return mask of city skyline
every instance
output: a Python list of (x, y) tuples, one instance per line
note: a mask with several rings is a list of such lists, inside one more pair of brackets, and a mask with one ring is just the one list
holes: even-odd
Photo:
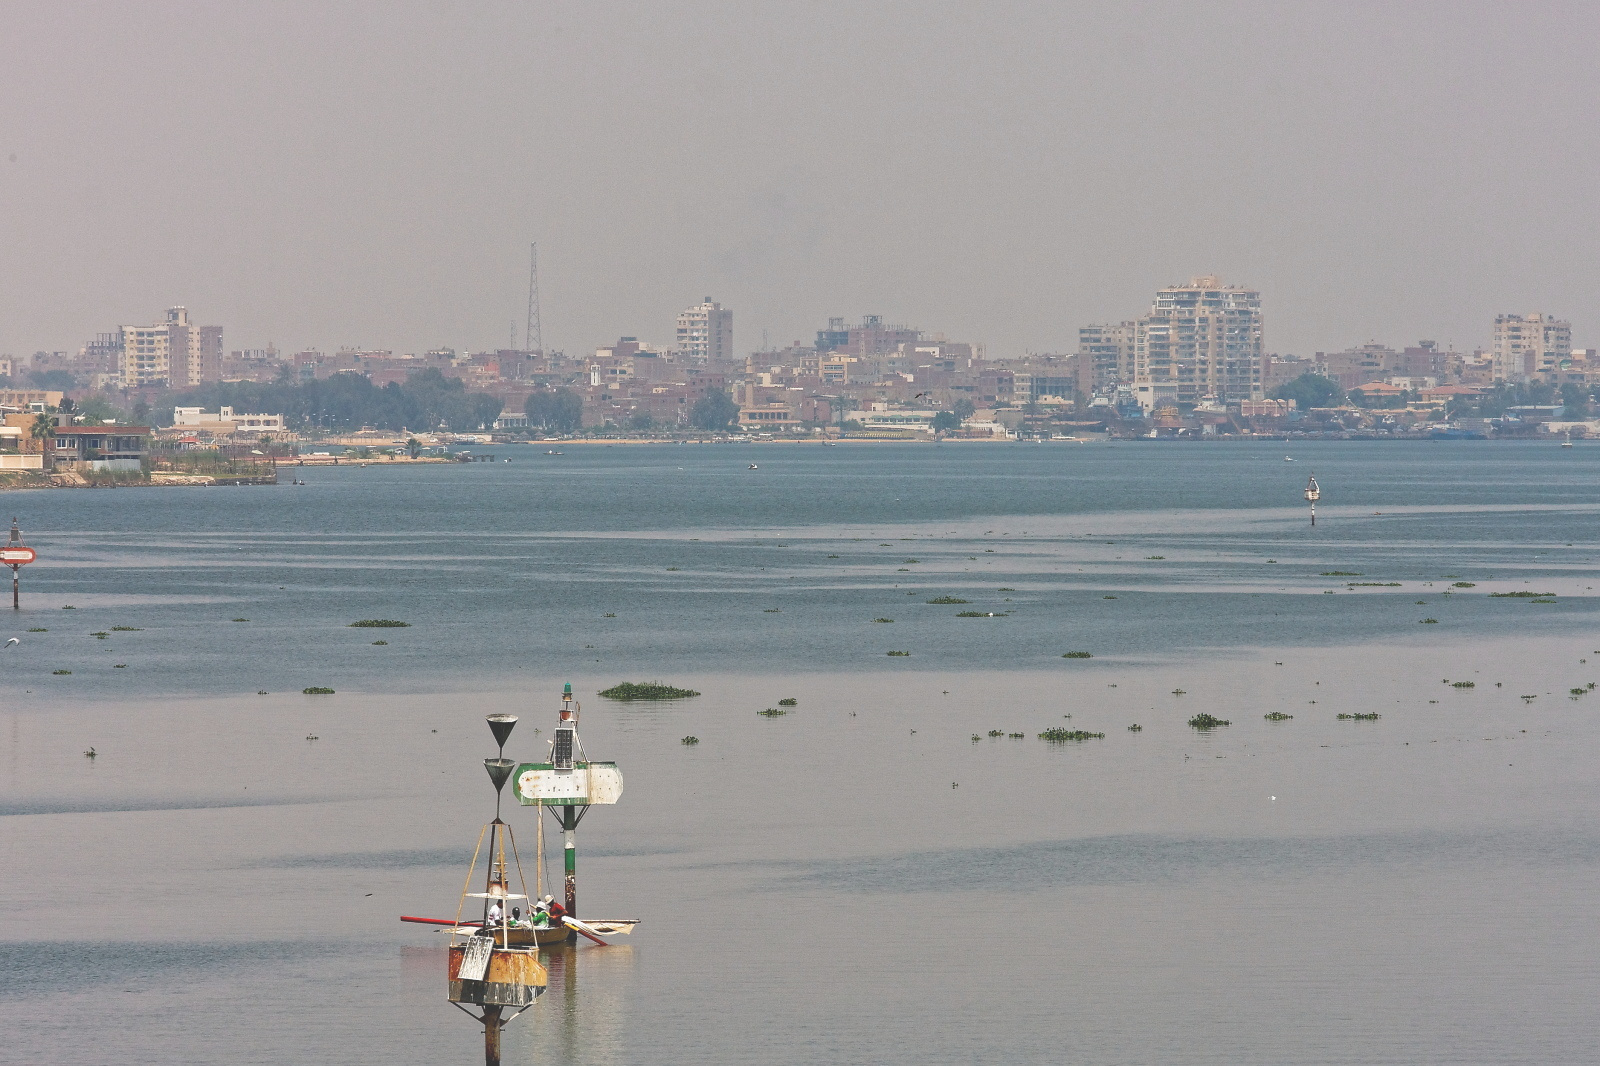
[[(174, 303), (226, 324), (241, 347), (501, 348), (525, 315), (527, 241), (539, 241), (545, 346), (574, 352), (616, 332), (644, 334), (708, 291), (739, 312), (745, 350), (764, 333), (780, 347), (845, 309), (928, 325), (1005, 355), (1073, 349), (1080, 326), (1138, 314), (1152, 289), (1211, 272), (1264, 295), (1267, 350), (1300, 354), (1375, 339), (1428, 337), (1464, 349), (1485, 345), (1484, 315), (1545, 310), (1592, 335), (1600, 283), (1591, 200), (1600, 147), (1583, 134), (1597, 76), (1581, 50), (1600, 25), (1592, 6), (1421, 3), (1390, 7), (1122, 4), (1014, 5), (924, 17), (917, 5), (820, 5), (800, 12), (693, 4), (574, 8), (484, 4), (462, 19), (418, 2), (370, 13), (293, 3), (204, 14), (172, 2), (106, 10), (57, 5), (11, 12), (19, 48), (0, 72), (0, 90), (17, 104), (0, 117), (0, 200), (9, 205), (0, 250), (0, 352), (55, 351)], [(181, 43), (185, 64), (148, 63)]]

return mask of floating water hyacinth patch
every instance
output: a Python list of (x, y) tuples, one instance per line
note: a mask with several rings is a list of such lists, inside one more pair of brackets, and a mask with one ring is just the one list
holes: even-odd
[(957, 605), (966, 604), (971, 601), (964, 599), (951, 596), (940, 596), (925, 601), (930, 604), (945, 605)]
[[(364, 619), (348, 624), (352, 628), (400, 628), (409, 627), (411, 623), (390, 619)], [(235, 619), (238, 621), (243, 619)]]
[(881, 617), (871, 620), (875, 623), (893, 623), (894, 619)]
[(1127, 731), (1134, 732), (1138, 732), (1143, 730), (1143, 727), (1137, 723), (1134, 723), (1127, 727)]
[(1437, 624), (1438, 619), (1430, 618), (1426, 618), (1421, 620), (1419, 624)]
[(1470, 588), (1475, 587), (1475, 582), (1457, 581), (1453, 583), (1452, 587), (1459, 588)]
[(1279, 721), (1290, 720), (1294, 716), (1281, 712), (1276, 711), (1264, 715), (1265, 719), (1271, 721)]
[(683, 738), (682, 737), (681, 744), (691, 746), (696, 745), (700, 742), (698, 737), (691, 735)]
[(793, 698), (785, 698), (778, 701), (780, 707), (793, 707), (797, 705), (797, 699)]
[(1355, 714), (1342, 713), (1338, 714), (1337, 718), (1343, 720), (1349, 720), (1372, 721), (1379, 720), (1380, 714), (1373, 712), (1371, 713), (1353, 713)]
[(1059, 727), (1053, 727), (1038, 734), (1038, 738), (1055, 743), (1061, 743), (1094, 739), (1103, 739), (1105, 734), (1080, 730), (1069, 730)]
[(909, 657), (911, 653), (909, 651), (897, 650), (893, 650), (886, 652), (886, 655), (893, 657)]
[(760, 716), (775, 717), (784, 715), (788, 713), (786, 710), (775, 708), (768, 708), (757, 712)]
[(1085, 659), (1092, 658), (1092, 654), (1087, 651), (1070, 651), (1062, 654), (1062, 658), (1077, 659)]
[(119, 625), (111, 627), (111, 632), (133, 632), (142, 631), (141, 627), (137, 627)]
[(1527, 591), (1511, 591), (1513, 592), (1493, 593), (1488, 594), (1490, 598), (1525, 598), (1529, 599), (1540, 598), (1553, 598), (1557, 595), (1553, 593), (1538, 593)]
[(48, 632), (48, 629), (44, 627), (31, 627), (26, 631), (32, 633), (41, 633)]
[(1000, 737), (1004, 735), (1004, 731), (996, 729), (988, 731), (988, 736), (992, 737)]
[(67, 669), (58, 669), (53, 671), (53, 674), (58, 676), (69, 675), (73, 672)]
[(1460, 689), (1468, 689), (1475, 688), (1475, 682), (1471, 681), (1457, 681), (1451, 683), (1453, 688)]
[(1188, 720), (1188, 725), (1196, 729), (1206, 730), (1231, 725), (1231, 721), (1219, 719), (1208, 713), (1202, 713)]
[(657, 682), (643, 683), (623, 682), (597, 693), (604, 698), (620, 701), (650, 701), (675, 700), (696, 697), (702, 693), (694, 690), (674, 687)]
[(1364, 576), (1359, 572), (1354, 572), (1338, 570), (1321, 572), (1320, 576)]
[(89, 635), (101, 640), (108, 639), (110, 634), (102, 631), (103, 632), (95, 632)]
[(309, 695), (334, 694), (335, 690), (329, 687), (315, 686), (303, 688), (302, 692)]
[(372, 646), (387, 646), (388, 642), (384, 640), (378, 640), (372, 642)]

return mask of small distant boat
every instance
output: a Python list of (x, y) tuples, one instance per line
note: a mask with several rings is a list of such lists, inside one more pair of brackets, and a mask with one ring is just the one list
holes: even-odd
[(755, 470), (759, 469), (758, 464), (753, 463), (749, 465), (748, 469)]
[(565, 454), (561, 451), (557, 450), (549, 450), (544, 454), (558, 456)]
[(1569, 440), (1562, 442), (1561, 447), (1564, 448), (1570, 448), (1574, 447), (1573, 443)]
[(1295, 462), (1296, 460), (1291, 457), (1286, 456), (1284, 459), (1285, 462)]

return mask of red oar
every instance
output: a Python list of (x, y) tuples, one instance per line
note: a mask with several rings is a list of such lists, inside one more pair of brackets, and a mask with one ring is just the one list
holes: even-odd
[[(438, 919), (410, 916), (401, 916), (400, 921), (422, 924), (439, 925), (448, 925), (453, 926), (458, 924), (455, 920)], [(482, 923), (472, 921), (464, 921), (459, 924), (464, 926), (471, 925), (478, 925)]]

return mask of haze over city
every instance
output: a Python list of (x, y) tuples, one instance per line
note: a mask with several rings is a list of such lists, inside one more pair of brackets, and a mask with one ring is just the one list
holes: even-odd
[(229, 348), (505, 349), (525, 317), (528, 242), (539, 241), (545, 347), (582, 352), (626, 334), (669, 344), (675, 315), (709, 293), (738, 312), (738, 350), (808, 341), (829, 317), (874, 314), (986, 345), (991, 358), (1076, 350), (1079, 326), (1141, 315), (1155, 290), (1206, 273), (1262, 293), (1268, 352), (1299, 353), (1427, 338), (1468, 351), (1488, 345), (1494, 314), (1545, 311), (1593, 338), (1600, 280), (1594, 200), (1600, 153), (1592, 128), (1600, 12), (1586, 4), (805, 4), (139, 4), (5, 4), (0, 123), (0, 352), (75, 350), (96, 334), (182, 303), (227, 326)]

